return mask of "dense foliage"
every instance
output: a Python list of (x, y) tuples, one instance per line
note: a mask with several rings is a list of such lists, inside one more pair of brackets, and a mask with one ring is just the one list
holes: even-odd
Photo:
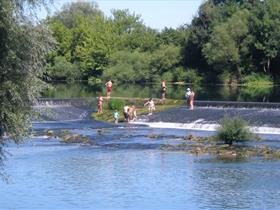
[[(51, 40), (48, 32), (43, 25), (34, 25), (34, 20), (26, 16), (29, 12), (25, 9), (34, 7), (40, 1), (30, 0), (0, 0), (0, 85), (0, 143), (4, 145), (4, 133), (6, 133), (17, 142), (22, 136), (27, 133), (27, 123), (32, 105), (40, 90), (41, 82), (39, 78), (42, 74), (41, 70), (45, 64), (44, 61), (50, 47)], [(2, 163), (3, 153), (2, 147), (0, 145), (0, 163)]]
[[(95, 78), (107, 79), (111, 78), (116, 82), (138, 82), (155, 81), (159, 80), (163, 77), (171, 81), (175, 81), (181, 78), (182, 74), (184, 78), (188, 78), (184, 73), (185, 69), (182, 69), (182, 62), (181, 49), (187, 34), (186, 28), (182, 27), (176, 30), (166, 28), (160, 33), (144, 25), (139, 15), (132, 14), (127, 10), (112, 10), (112, 17), (105, 17), (96, 4), (87, 2), (78, 2), (64, 5), (61, 11), (46, 20), (50, 27), (53, 31), (53, 35), (57, 41), (57, 48), (48, 57), (48, 64), (45, 73), (50, 79), (88, 79), (91, 81), (101, 81)], [(66, 66), (63, 71), (62, 65)]]
[(279, 77), (279, 67), (280, 56), (279, 52), (280, 20), (280, 0), (208, 0), (200, 7), (198, 16), (194, 18), (189, 28), (189, 36), (185, 46), (184, 61), (186, 66), (192, 66), (200, 69), (200, 72), (207, 75), (208, 79), (221, 80), (224, 82), (240, 82), (242, 77), (253, 73), (258, 74), (262, 73), (271, 76), (275, 78)]
[(159, 32), (144, 25), (139, 15), (132, 14), (127, 10), (112, 10), (112, 17), (106, 17), (95, 3), (81, 2), (64, 5), (61, 11), (46, 20), (53, 31), (53, 35), (57, 41), (57, 48), (48, 57), (48, 65), (45, 72), (49, 79), (87, 79), (98, 82), (110, 78), (117, 82), (153, 82), (163, 79), (170, 81), (200, 82), (202, 78), (210, 82), (218, 81), (228, 83), (246, 82), (243, 77), (252, 74), (254, 78), (263, 78), (262, 75), (267, 75), (266, 79), (270, 82), (271, 78), (276, 79), (279, 75), (280, 17), (280, 1), (276, 0), (207, 0), (200, 7), (198, 13), (190, 25), (184, 25), (176, 29), (166, 28)]

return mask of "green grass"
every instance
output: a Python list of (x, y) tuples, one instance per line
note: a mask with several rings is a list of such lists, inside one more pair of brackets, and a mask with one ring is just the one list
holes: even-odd
[[(103, 103), (103, 112), (101, 113), (94, 112), (91, 116), (96, 120), (102, 121), (105, 122), (114, 122), (113, 115), (115, 108), (113, 111), (110, 105), (110, 100), (114, 100), (116, 99), (111, 99), (108, 101)], [(148, 114), (148, 108), (143, 106), (145, 104), (144, 103), (148, 100), (135, 98), (136, 99), (130, 98), (132, 99), (117, 99), (118, 101), (122, 101), (121, 104), (131, 106), (133, 105), (136, 106), (137, 116), (144, 115)], [(156, 108), (155, 113), (158, 112), (174, 107), (182, 105), (185, 102), (182, 100), (173, 100), (167, 99), (169, 100), (165, 100), (165, 102), (161, 104), (159, 100), (155, 100), (154, 99)], [(118, 110), (119, 114), (119, 122), (123, 122), (124, 120), (123, 111), (123, 107), (119, 107), (115, 110)]]

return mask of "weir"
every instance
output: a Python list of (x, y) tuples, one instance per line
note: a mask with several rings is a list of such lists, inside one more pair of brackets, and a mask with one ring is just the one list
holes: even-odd
[(83, 107), (89, 107), (96, 104), (96, 99), (94, 98), (66, 98), (62, 99), (56, 98), (38, 98), (34, 104), (35, 108), (37, 106), (66, 106)]
[[(256, 134), (257, 133), (261, 133), (280, 134), (280, 103), (256, 102), (245, 102), (223, 101), (195, 101), (195, 110), (190, 110), (184, 105), (175, 107), (156, 113), (151, 116), (143, 115), (138, 117), (134, 124), (142, 125), (159, 128), (179, 128), (192, 130), (197, 130), (214, 131), (220, 119), (226, 115), (230, 116), (239, 116), (248, 122)], [(33, 108), (37, 114), (33, 121), (34, 122), (51, 122), (82, 121), (88, 120), (84, 125), (88, 125), (91, 118), (90, 114), (95, 111), (96, 105), (96, 98), (74, 98), (64, 99), (40, 98), (34, 106)], [(115, 97), (111, 97), (111, 99), (124, 99), (133, 103), (133, 100), (143, 100), (143, 102), (148, 99)]]

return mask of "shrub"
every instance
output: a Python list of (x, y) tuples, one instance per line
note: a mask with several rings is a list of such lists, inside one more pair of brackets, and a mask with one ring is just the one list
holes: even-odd
[(67, 61), (64, 57), (60, 56), (59, 56), (54, 59), (54, 63), (53, 66), (48, 66), (46, 69), (47, 73), (51, 78), (61, 80), (65, 80), (69, 81), (79, 79), (79, 78), (81, 74), (80, 70), (77, 64), (73, 64)]
[(249, 86), (255, 87), (266, 86), (273, 85), (273, 80), (271, 76), (263, 74), (251, 73), (251, 74), (244, 77), (243, 81), (242, 81), (244, 85)]
[(173, 76), (172, 72), (168, 72), (170, 71), (163, 73), (162, 75), (162, 79), (166, 80), (168, 82), (172, 82), (173, 80)]
[(247, 122), (242, 119), (241, 117), (237, 116), (233, 117), (225, 116), (220, 120), (220, 127), (217, 128), (217, 134), (216, 136), (218, 140), (222, 140), (226, 144), (232, 145), (233, 142), (244, 141), (252, 139), (253, 135), (249, 130)]
[(124, 106), (124, 102), (123, 100), (115, 99), (110, 99), (109, 103), (108, 104), (110, 110), (122, 110), (122, 109)]
[(185, 70), (184, 68), (180, 67), (179, 67), (175, 69), (174, 76), (174, 80), (178, 82), (182, 82), (183, 81), (189, 83), (200, 83), (202, 81), (202, 77), (198, 74), (197, 70), (193, 69), (189, 69)]
[(100, 85), (102, 83), (101, 79), (94, 77), (89, 77), (88, 82), (89, 85), (92, 86)]

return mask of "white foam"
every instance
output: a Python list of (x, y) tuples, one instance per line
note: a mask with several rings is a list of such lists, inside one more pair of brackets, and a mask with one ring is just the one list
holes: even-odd
[[(159, 122), (130, 122), (134, 124), (145, 125), (154, 128), (162, 128), (181, 129), (191, 130), (210, 131), (216, 131), (220, 124), (198, 123), (204, 121), (202, 120), (198, 120), (191, 123), (179, 123)], [(263, 127), (249, 126), (249, 128), (253, 133), (258, 134), (280, 134), (280, 128), (274, 127)]]

